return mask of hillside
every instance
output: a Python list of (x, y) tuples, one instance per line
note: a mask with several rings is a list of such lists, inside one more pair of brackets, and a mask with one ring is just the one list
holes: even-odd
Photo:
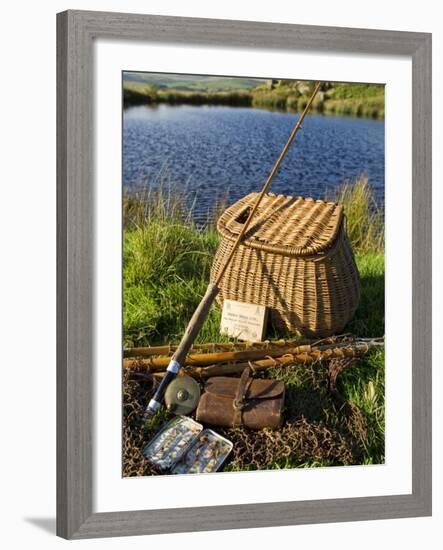
[(154, 86), (160, 90), (176, 90), (202, 92), (220, 92), (234, 90), (249, 90), (261, 85), (265, 82), (264, 80), (248, 78), (235, 78), (212, 76), (173, 75), (153, 73), (131, 72), (123, 72), (123, 78), (124, 86), (141, 89), (147, 86)]

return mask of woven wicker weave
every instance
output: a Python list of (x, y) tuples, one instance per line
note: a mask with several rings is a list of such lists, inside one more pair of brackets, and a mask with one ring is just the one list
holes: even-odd
[[(345, 229), (343, 207), (335, 203), (307, 198), (268, 194), (263, 199), (240, 246), (236, 252), (221, 281), (218, 300), (221, 305), (225, 298), (270, 307), (271, 321), (277, 329), (307, 336), (322, 337), (340, 332), (352, 318), (358, 305), (360, 292), (359, 275)], [(257, 194), (253, 193), (241, 199), (226, 210), (219, 219), (217, 227), (223, 238), (215, 256), (211, 274), (211, 281), (215, 280), (225, 257), (229, 253), (255, 199)]]

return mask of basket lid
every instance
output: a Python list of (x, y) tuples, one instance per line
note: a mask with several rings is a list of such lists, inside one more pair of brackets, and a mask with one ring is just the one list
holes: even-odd
[[(343, 217), (343, 207), (335, 202), (319, 200), (308, 198), (269, 194), (264, 195), (241, 244), (270, 252), (294, 256), (308, 256), (322, 253), (332, 246), (342, 225)], [(230, 206), (218, 220), (217, 229), (224, 238), (234, 241), (240, 232), (259, 193), (251, 193)]]

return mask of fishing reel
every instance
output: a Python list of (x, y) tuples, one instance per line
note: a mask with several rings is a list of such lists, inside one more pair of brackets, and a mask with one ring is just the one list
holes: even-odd
[(176, 415), (187, 416), (195, 410), (199, 402), (201, 393), (199, 384), (191, 377), (186, 375), (176, 377), (168, 386), (165, 393), (165, 403), (168, 411)]

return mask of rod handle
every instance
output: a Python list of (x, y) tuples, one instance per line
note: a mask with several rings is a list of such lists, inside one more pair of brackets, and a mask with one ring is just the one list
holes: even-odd
[(210, 283), (207, 288), (206, 292), (191, 318), (184, 333), (179, 345), (171, 358), (181, 365), (183, 364), (189, 351), (193, 344), (197, 335), (201, 328), (209, 313), (210, 308), (216, 297), (220, 289), (213, 283)]
[(194, 341), (209, 312), (211, 306), (220, 289), (215, 284), (210, 283), (207, 288), (206, 292), (191, 318), (180, 342), (180, 343), (172, 357), (164, 377), (147, 407), (143, 416), (143, 420), (145, 420), (154, 414), (161, 406), (163, 402), (165, 392), (169, 384), (175, 377), (181, 368)]

